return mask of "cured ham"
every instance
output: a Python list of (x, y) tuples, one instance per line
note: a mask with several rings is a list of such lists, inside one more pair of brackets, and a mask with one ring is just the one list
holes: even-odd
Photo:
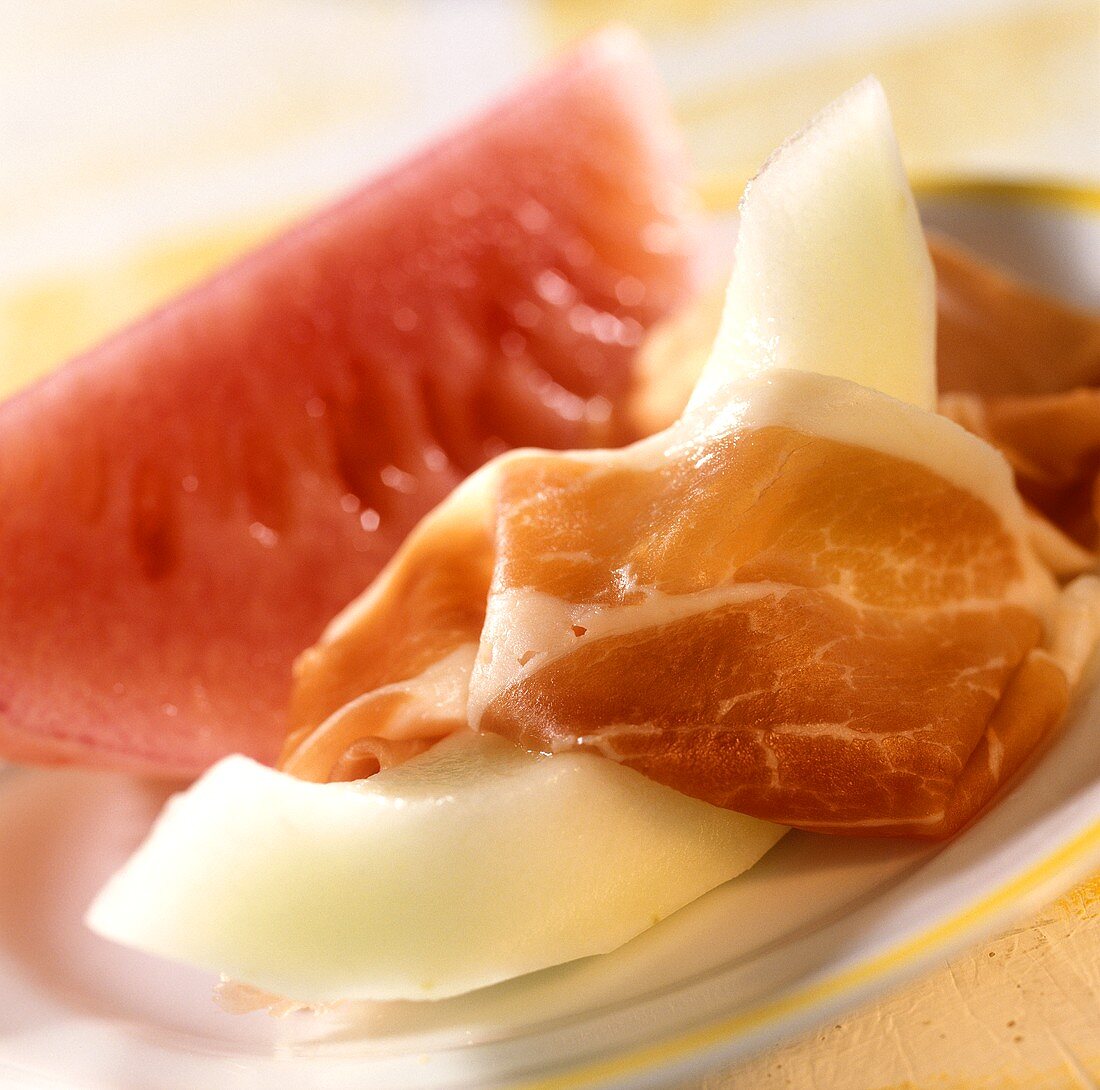
[[(937, 278), (936, 365), (940, 411), (1001, 450), (1013, 467), (1018, 487), (1028, 504), (1032, 538), (1047, 564), (1061, 576), (1075, 575), (1095, 567), (1100, 556), (1100, 316), (1076, 309), (1022, 285), (942, 237), (931, 236), (928, 243)], [(640, 355), (630, 409), (639, 429), (649, 433), (669, 425), (686, 405), (721, 322), (726, 290), (717, 285), (705, 291), (693, 306), (662, 323), (647, 339)]]
[(952, 245), (940, 242), (937, 252), (940, 357), (941, 411), (1000, 449), (1009, 461), (1033, 518), (1033, 535), (1047, 562), (1061, 575), (1071, 575), (1095, 567), (1100, 556), (1100, 315), (1080, 311), (1030, 289), (991, 268), (982, 267)]
[(1060, 393), (995, 397), (964, 393), (946, 394), (941, 400), (941, 411), (1001, 450), (1012, 466), (1020, 492), (1029, 504), (1035, 541), (1049, 565), (1060, 575), (1072, 575), (1096, 567), (1100, 546), (1100, 388), (1080, 387)]
[[(768, 820), (829, 833), (945, 837), (977, 813), (1058, 722), (1095, 636), (1095, 585), (1087, 580), (1063, 597), (1031, 547), (1027, 517), (1006, 462), (992, 447), (933, 411), (933, 278), (879, 88), (871, 81), (850, 92), (776, 156), (746, 194), (737, 263), (715, 349), (684, 415), (666, 431), (618, 452), (509, 454), (486, 467), (422, 524), (374, 586), (299, 663), (292, 734), (283, 767), (309, 767), (314, 778), (338, 777), (343, 756), (366, 737), (404, 741), (417, 720), (424, 739), (467, 728), (498, 733), (535, 751), (594, 751), (694, 797)], [(461, 690), (469, 679), (466, 707), (436, 696)], [(377, 717), (349, 712), (382, 697)], [(877, 315), (900, 304), (883, 337)], [(867, 343), (854, 354), (843, 345), (862, 331)], [(860, 231), (875, 223), (872, 246)]]
[(946, 238), (933, 237), (930, 248), (936, 265), (938, 314), (938, 386), (941, 393), (966, 392), (995, 397), (1055, 394), (1076, 387), (1100, 386), (1100, 318), (1033, 289), (982, 262)]

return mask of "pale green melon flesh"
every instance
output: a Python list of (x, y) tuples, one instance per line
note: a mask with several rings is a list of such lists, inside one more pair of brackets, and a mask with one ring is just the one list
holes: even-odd
[(590, 755), (533, 756), (495, 736), (457, 735), (407, 764), (355, 783), (315, 784), (298, 780), (242, 757), (227, 757), (167, 806), (146, 842), (98, 896), (86, 919), (94, 931), (130, 946), (225, 973), (270, 992), (313, 1004), (338, 999), (420, 999), (445, 997), (558, 963), (612, 949), (756, 862), (786, 830), (681, 795), (609, 760)]
[(721, 326), (710, 358), (692, 397), (698, 405), (726, 382), (781, 367), (848, 379), (924, 409), (935, 408), (935, 278), (916, 208), (903, 168), (884, 93), (876, 80), (866, 79), (838, 99), (774, 154), (743, 195), (735, 264)]

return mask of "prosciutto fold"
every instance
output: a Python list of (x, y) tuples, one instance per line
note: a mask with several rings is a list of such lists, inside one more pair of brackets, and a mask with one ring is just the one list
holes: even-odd
[(939, 313), (941, 411), (1000, 449), (1012, 465), (1018, 486), (1030, 509), (1036, 543), (1053, 569), (1064, 576), (1094, 568), (1100, 558), (1100, 317), (1071, 307), (1035, 291), (978, 262), (942, 240), (936, 246)]
[[(936, 367), (940, 411), (1001, 450), (1012, 466), (1029, 511), (1033, 540), (1047, 563), (1060, 576), (1074, 575), (1095, 567), (1100, 557), (1100, 316), (1077, 309), (1019, 283), (943, 237), (930, 236), (928, 242), (937, 280)], [(716, 284), (691, 307), (656, 328), (646, 341), (639, 357), (640, 378), (632, 398), (632, 413), (641, 432), (656, 431), (674, 421), (686, 404), (721, 323), (725, 291)]]
[[(419, 526), (381, 577), (300, 661), (285, 769), (315, 780), (340, 778), (457, 730), (489, 731), (543, 752), (594, 751), (696, 798), (778, 823), (837, 834), (947, 836), (974, 816), (1058, 723), (1096, 637), (1096, 582), (1086, 579), (1062, 593), (1031, 545), (1029, 520), (1006, 459), (984, 441), (934, 411), (934, 311), (931, 268), (878, 85), (867, 82), (848, 94), (777, 155), (747, 193), (738, 259), (716, 348), (683, 415), (666, 430), (621, 451), (507, 454), (477, 473)], [(852, 240), (852, 225), (875, 224), (875, 234)], [(862, 337), (859, 352), (845, 352), (845, 337)]]

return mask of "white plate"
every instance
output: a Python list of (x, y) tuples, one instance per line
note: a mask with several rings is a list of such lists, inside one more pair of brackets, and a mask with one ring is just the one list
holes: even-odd
[[(166, 791), (122, 777), (74, 771), (0, 772), (0, 1083), (16, 1087), (80, 1087), (86, 1090), (194, 1090), (198, 1087), (333, 1090), (487, 1090), (491, 1087), (661, 1086), (748, 1056), (791, 1034), (818, 1024), (1034, 908), (1100, 866), (1100, 685), (1095, 679), (1044, 756), (987, 815), (945, 848), (790, 834), (753, 872), (715, 891), (619, 950), (437, 1004), (360, 1004), (319, 1016), (230, 1016), (212, 1005), (210, 976), (120, 949), (85, 932), (79, 919), (94, 891), (141, 838)], [(928, 220), (1084, 302), (1100, 299), (1100, 221), (1084, 207), (1097, 198), (1066, 193), (1036, 205), (1034, 192), (939, 192), (924, 202)]]

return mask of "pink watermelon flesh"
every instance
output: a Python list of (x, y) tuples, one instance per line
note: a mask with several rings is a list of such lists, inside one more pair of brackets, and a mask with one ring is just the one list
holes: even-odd
[(626, 440), (617, 411), (628, 385), (635, 347), (645, 328), (688, 296), (691, 261), (680, 150), (654, 74), (632, 36), (610, 31), (591, 40), (552, 71), (482, 118), (258, 251), (0, 407), (0, 755), (15, 760), (90, 764), (164, 775), (192, 775), (230, 751), (273, 760), (283, 739), (292, 660), (373, 577), (417, 519), (486, 458), (512, 445), (589, 446)]

